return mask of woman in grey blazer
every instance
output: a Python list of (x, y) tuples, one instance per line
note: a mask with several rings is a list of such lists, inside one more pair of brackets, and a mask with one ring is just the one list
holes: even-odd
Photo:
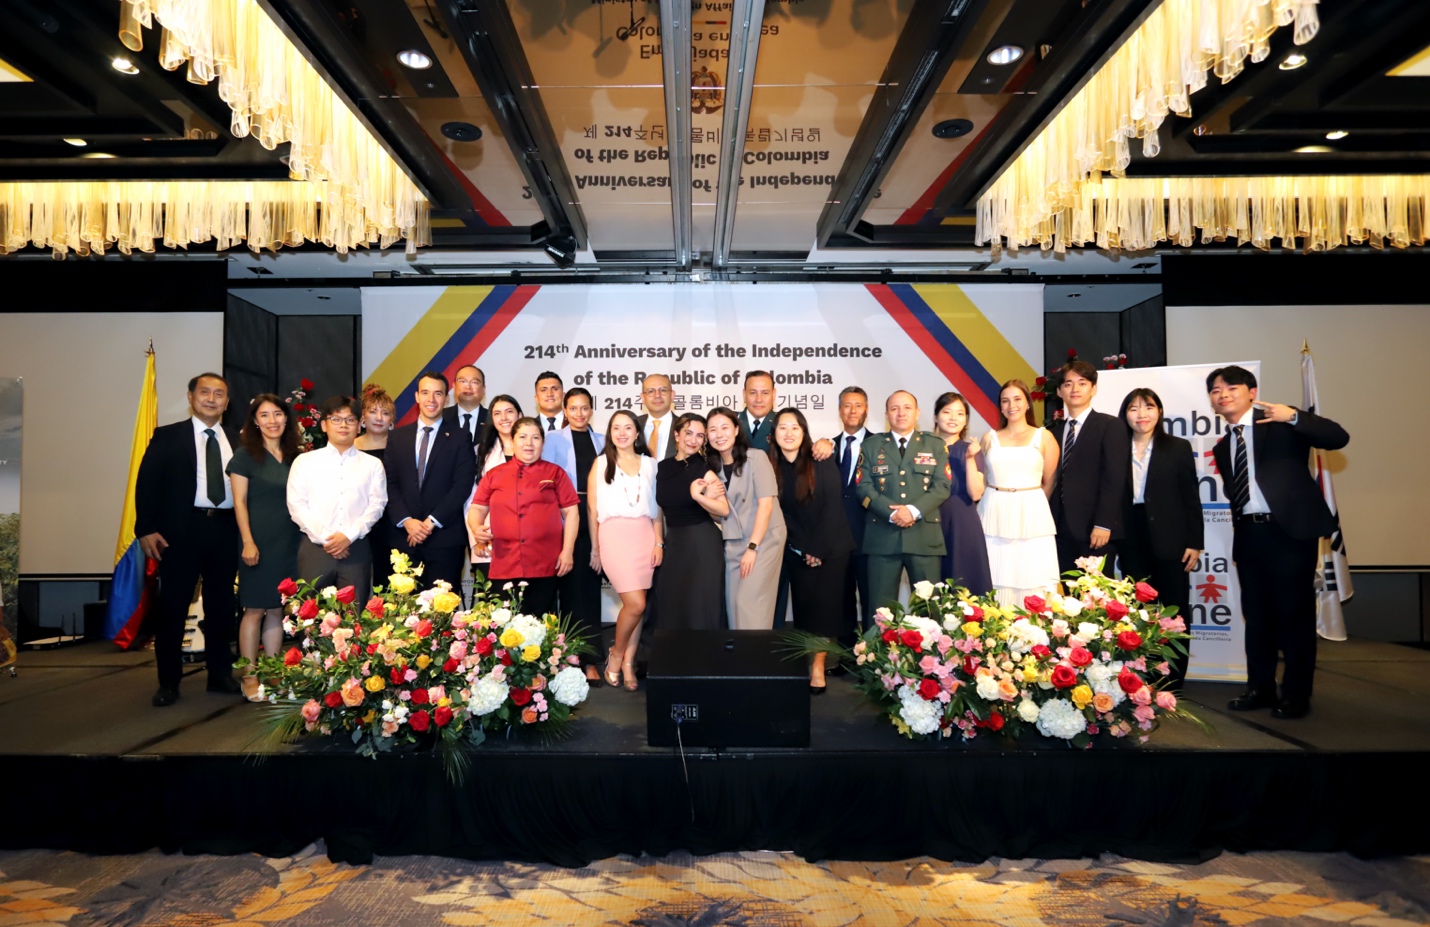
[(706, 423), (710, 466), (725, 483), (730, 514), (720, 521), (725, 545), (726, 577), (726, 601), (730, 627), (737, 630), (767, 630), (772, 627), (786, 532), (783, 516), (778, 501), (778, 489), (773, 468), (766, 453), (749, 453), (749, 445), (740, 428), (737, 413), (722, 406), (710, 412)]

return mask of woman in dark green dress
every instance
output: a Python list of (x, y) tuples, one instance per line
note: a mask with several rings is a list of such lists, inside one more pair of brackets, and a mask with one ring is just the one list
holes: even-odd
[(286, 496), (289, 469), (298, 452), (299, 438), (295, 420), (280, 397), (265, 393), (251, 400), (242, 431), (242, 447), (234, 453), (227, 468), (233, 489), (235, 515), (242, 543), (238, 596), (244, 611), (239, 630), (240, 655), (250, 664), (242, 680), (244, 695), (257, 702), (258, 679), (252, 674), (252, 665), (257, 659), (261, 636), (264, 652), (276, 657), (282, 645), (281, 598), (277, 585), (294, 575), (300, 531), (289, 515)]

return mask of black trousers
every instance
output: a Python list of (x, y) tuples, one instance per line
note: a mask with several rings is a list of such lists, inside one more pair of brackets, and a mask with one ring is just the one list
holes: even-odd
[(1285, 699), (1299, 700), (1311, 698), (1317, 646), (1314, 578), (1319, 539), (1293, 539), (1274, 521), (1258, 523), (1247, 517), (1235, 522), (1233, 551), (1241, 587), (1242, 609), (1245, 621), (1245, 647), (1248, 671), (1248, 687), (1266, 693), (1275, 693), (1278, 650), (1285, 662), (1280, 695)]
[[(310, 581), (319, 589), (331, 585), (340, 588), (349, 585), (355, 586), (356, 603), (360, 606), (368, 601), (371, 591), (371, 578), (373, 574), (373, 563), (370, 544), (367, 538), (359, 538), (351, 543), (348, 556), (341, 560), (337, 560), (305, 536), (300, 542), (297, 557), (298, 576)], [(385, 574), (381, 584), (387, 585)]]
[(842, 622), (844, 629), (838, 640), (847, 645), (852, 645), (856, 637), (869, 628), (873, 610), (869, 603), (868, 556), (857, 550), (849, 555), (844, 571), (840, 606), (842, 610)]
[[(579, 511), (580, 526), (574, 549), (573, 568), (567, 575), (557, 578), (558, 612), (572, 617), (574, 625), (584, 634), (593, 649), (592, 653), (583, 656), (583, 664), (588, 665), (604, 662), (607, 653), (601, 627), (601, 574), (590, 569), (591, 544), (588, 525), (589, 515), (583, 498)], [(653, 598), (652, 594), (648, 599), (648, 609)]]
[(1060, 574), (1077, 569), (1075, 560), (1085, 557), (1107, 557), (1106, 567), (1109, 571), (1117, 556), (1117, 542), (1111, 541), (1102, 548), (1094, 550), (1090, 545), (1091, 528), (1085, 531), (1071, 529), (1067, 524), (1064, 516), (1060, 513), (1055, 520), (1057, 554)]
[(407, 553), (414, 568), (420, 564), (423, 568), (422, 575), (418, 579), (418, 588), (429, 588), (439, 580), (446, 580), (460, 594), (463, 562), (466, 557), (466, 548), (459, 545), (436, 548), (430, 548), (423, 544), (413, 547), (408, 547), (405, 542), (405, 531), (403, 531), (400, 549)]
[[(519, 591), (521, 596), (520, 612), (540, 617), (549, 612), (555, 612), (557, 603), (557, 589), (558, 577), (552, 576), (530, 578), (493, 579), (492, 583), (502, 598), (514, 598)], [(509, 581), (514, 588), (509, 592), (501, 590)], [(518, 585), (523, 582), (528, 583), (523, 591)]]
[(204, 619), (205, 659), (210, 682), (231, 677), (233, 660), (231, 645), (234, 633), (235, 600), (234, 589), (239, 550), (239, 537), (233, 511), (195, 508), (190, 513), (187, 535), (182, 543), (174, 543), (162, 552), (155, 642), (156, 666), (160, 688), (178, 689), (182, 676), (182, 645), (185, 623), (196, 586), (201, 578)]
[[(1119, 568), (1124, 576), (1147, 582), (1159, 593), (1159, 601), (1165, 606), (1176, 606), (1180, 617), (1190, 626), (1190, 577), (1180, 559), (1167, 560), (1158, 558), (1154, 553), (1145, 505), (1134, 505), (1131, 522), (1125, 526), (1126, 536), (1117, 546)], [(1188, 655), (1170, 661), (1172, 674), (1168, 678), (1169, 687), (1178, 688), (1185, 678), (1188, 665)]]

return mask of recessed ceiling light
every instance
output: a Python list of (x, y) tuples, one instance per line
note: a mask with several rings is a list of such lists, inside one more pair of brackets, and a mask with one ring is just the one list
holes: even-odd
[(1293, 149), (1297, 153), (1329, 153), (1334, 151), (1331, 147), (1322, 145), (1309, 145)]
[(1348, 136), (1350, 134), (1342, 129), (1326, 133), (1325, 138), (1333, 141), (1342, 139)]
[(86, 140), (82, 138), (64, 138), (63, 141), (72, 146), (79, 147), (84, 147), (88, 144)]
[(469, 123), (457, 121), (442, 124), (440, 131), (444, 136), (455, 141), (468, 142), (480, 140), (482, 136), (482, 131), (479, 127)]
[(127, 57), (115, 57), (111, 60), (111, 64), (114, 69), (122, 73), (131, 75), (139, 73), (139, 69)]
[(112, 153), (100, 152), (89, 152), (80, 155), (81, 158), (92, 159), (112, 159), (118, 157)]
[(939, 122), (932, 129), (932, 133), (936, 138), (946, 139), (957, 138), (970, 133), (974, 126), (970, 120), (962, 118), (954, 118)]
[(1279, 69), (1284, 70), (1293, 70), (1301, 67), (1308, 63), (1308, 58), (1302, 54), (1296, 53), (1292, 53), (1285, 58), (1279, 65)]
[(408, 49), (397, 53), (397, 60), (404, 66), (411, 69), (420, 70), (430, 68), (433, 63), (429, 56), (415, 49)]
[(999, 67), (1011, 64), (1023, 57), (1025, 51), (1022, 47), (1015, 45), (1003, 45), (994, 49), (987, 54), (986, 59), (989, 63)]

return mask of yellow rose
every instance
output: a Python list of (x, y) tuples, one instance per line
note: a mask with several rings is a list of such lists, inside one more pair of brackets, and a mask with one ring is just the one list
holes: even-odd
[(1024, 682), (1031, 683), (1037, 682), (1039, 677), (1039, 672), (1036, 667), (1025, 667), (1022, 672), (1022, 678)]
[(451, 702), (450, 698), (445, 696), (436, 701), (436, 705), (440, 707), (450, 706)]
[(1081, 710), (1087, 707), (1093, 700), (1094, 694), (1090, 687), (1086, 685), (1079, 685), (1070, 692), (1071, 699), (1077, 708)]
[(524, 639), (521, 633), (512, 628), (508, 628), (502, 632), (499, 638), (500, 644), (504, 647), (510, 649), (522, 644)]
[(389, 589), (394, 593), (404, 595), (411, 594), (415, 588), (415, 580), (410, 576), (402, 574), (393, 574), (389, 576)]
[(538, 645), (528, 645), (522, 649), (521, 654), (523, 661), (530, 662), (540, 659), (541, 649)]
[(455, 593), (449, 591), (439, 593), (433, 597), (432, 604), (433, 610), (442, 613), (450, 613), (455, 611), (462, 606), (461, 597)]
[(418, 656), (415, 662), (419, 670), (425, 670), (432, 662), (430, 655), (423, 654)]
[(966, 636), (971, 637), (978, 637), (982, 632), (982, 625), (974, 621), (970, 621), (963, 624), (962, 629)]
[(385, 688), (385, 680), (380, 676), (374, 675), (368, 677), (364, 684), (365, 688), (371, 692), (378, 692)]

